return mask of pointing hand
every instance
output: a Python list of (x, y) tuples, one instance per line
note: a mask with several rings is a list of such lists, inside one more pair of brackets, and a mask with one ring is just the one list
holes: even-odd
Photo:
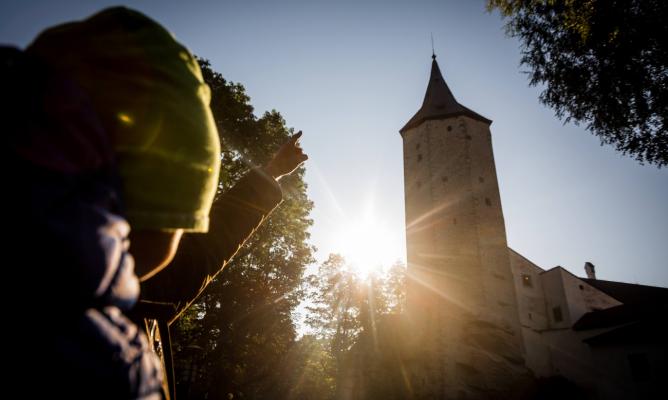
[(308, 159), (308, 155), (304, 154), (298, 142), (299, 138), (303, 135), (301, 130), (288, 139), (277, 151), (264, 168), (264, 171), (277, 180), (283, 176), (289, 174), (299, 167), (302, 163)]

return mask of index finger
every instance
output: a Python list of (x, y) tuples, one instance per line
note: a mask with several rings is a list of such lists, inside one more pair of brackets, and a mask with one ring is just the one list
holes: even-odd
[(302, 131), (300, 130), (289, 139), (291, 142), (296, 143), (302, 135)]

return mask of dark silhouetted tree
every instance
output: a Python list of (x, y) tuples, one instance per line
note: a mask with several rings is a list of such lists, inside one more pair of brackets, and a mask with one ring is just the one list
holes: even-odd
[[(308, 216), (313, 204), (307, 198), (302, 168), (281, 181), (284, 193), (284, 201), (270, 216), (180, 321), (174, 330), (177, 385), (177, 393), (184, 398), (228, 399), (230, 393), (236, 398), (281, 398), (277, 383), (286, 378), (281, 374), (283, 362), (289, 358), (297, 336), (292, 314), (303, 298), (302, 277), (305, 266), (313, 262), (313, 247), (308, 244), (308, 229), (312, 223)], [(223, 146), (221, 172), (221, 190), (231, 187), (252, 165), (263, 165), (273, 153), (292, 133), (279, 113), (274, 110), (257, 119), (242, 85), (228, 82), (204, 60), (199, 60), (203, 75), (212, 92), (211, 108), (220, 133)]]
[(614, 145), (620, 152), (634, 157), (642, 163), (646, 162), (661, 167), (668, 163), (668, 22), (668, 3), (664, 0), (488, 0), (488, 10), (498, 9), (507, 20), (507, 34), (518, 38), (522, 44), (521, 64), (529, 68), (530, 83), (544, 88), (540, 96), (541, 102), (554, 109), (560, 119), (586, 124), (587, 128), (601, 139), (602, 143)]

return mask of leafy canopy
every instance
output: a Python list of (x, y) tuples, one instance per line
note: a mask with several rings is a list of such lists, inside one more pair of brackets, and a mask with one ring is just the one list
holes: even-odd
[(646, 162), (661, 167), (668, 163), (668, 68), (668, 3), (664, 0), (487, 0), (488, 10), (499, 10), (506, 19), (507, 33), (522, 42), (521, 64), (529, 68), (530, 84), (545, 87), (540, 96), (542, 103), (554, 109), (560, 119), (586, 124), (587, 128), (601, 139), (602, 143), (614, 145), (618, 151), (636, 158), (641, 164)]
[[(305, 266), (313, 262), (313, 248), (307, 241), (312, 220), (308, 217), (313, 204), (306, 196), (306, 186), (303, 180), (304, 168), (281, 179), (284, 200), (265, 221), (233, 259), (209, 286), (198, 302), (191, 307), (175, 327), (175, 350), (177, 385), (177, 395), (184, 398), (227, 399), (230, 395), (236, 398), (280, 398), (277, 385), (285, 380), (281, 366), (290, 357), (297, 335), (293, 314), (303, 298), (302, 277)], [(214, 71), (207, 60), (199, 60), (203, 75), (212, 92), (211, 107), (223, 144), (220, 187), (221, 191), (228, 189), (253, 166), (264, 164), (278, 147), (293, 133), (278, 111), (266, 112), (259, 118), (254, 115), (250, 100), (242, 85), (226, 81), (221, 74)]]

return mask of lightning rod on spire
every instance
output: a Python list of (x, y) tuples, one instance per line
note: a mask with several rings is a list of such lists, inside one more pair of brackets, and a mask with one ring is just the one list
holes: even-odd
[(430, 33), (431, 37), (432, 54), (432, 59), (436, 60), (436, 57), (434, 49), (434, 44), (433, 33)]

